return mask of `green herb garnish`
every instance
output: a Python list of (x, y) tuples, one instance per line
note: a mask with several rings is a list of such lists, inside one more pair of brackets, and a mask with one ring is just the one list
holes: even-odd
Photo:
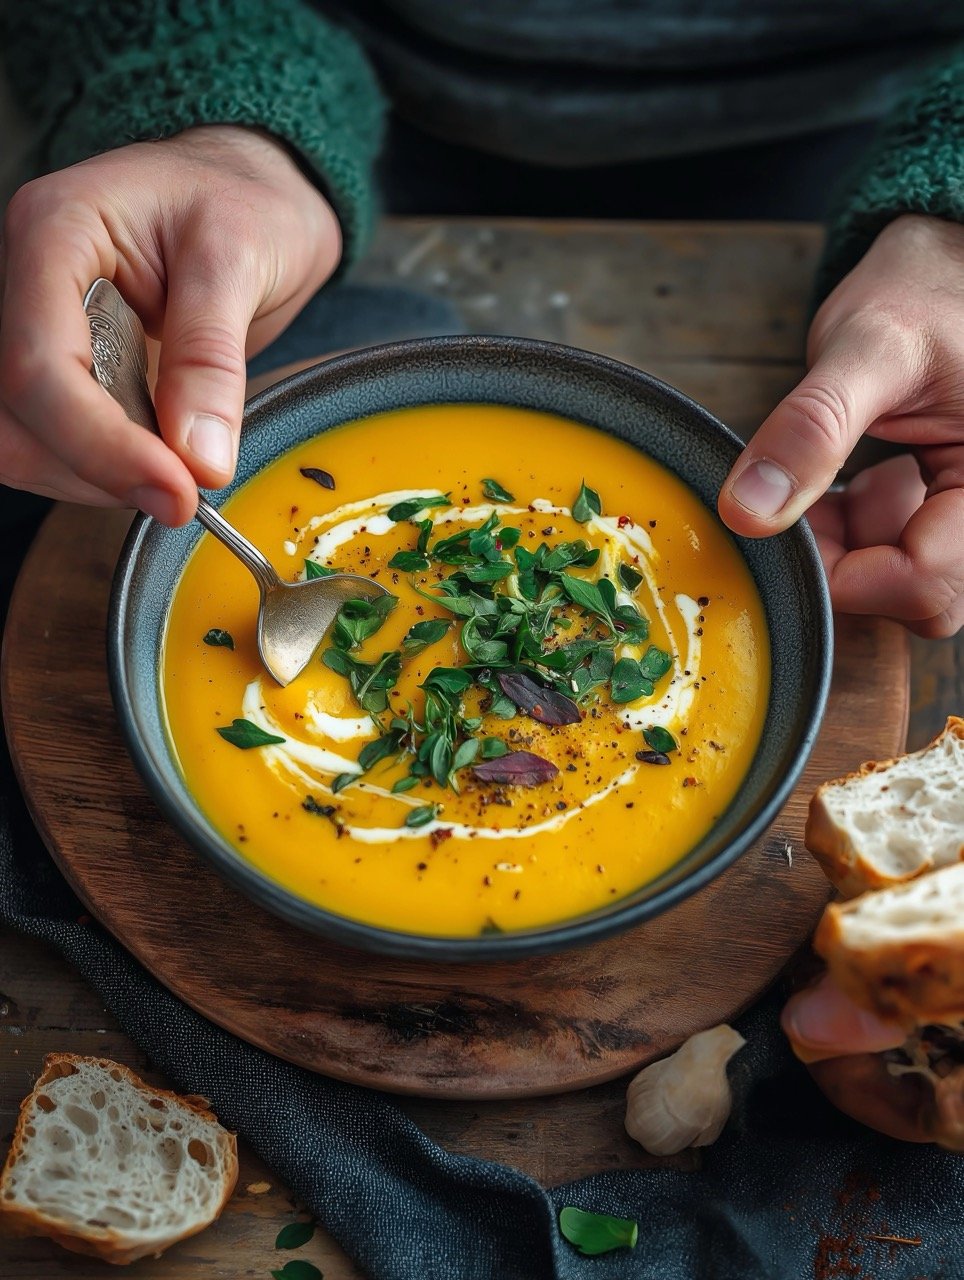
[(353, 693), (360, 706), (374, 716), (387, 710), (389, 691), (396, 685), (401, 669), (401, 658), (397, 651), (386, 652), (374, 663), (367, 663), (354, 659), (339, 648), (330, 648), (323, 653), (322, 660), (329, 668), (348, 679)]
[(411, 627), (402, 641), (401, 652), (403, 657), (412, 657), (423, 651), (426, 647), (443, 639), (451, 627), (451, 621), (443, 619), (429, 619), (415, 624)]
[(304, 565), (306, 580), (311, 580), (316, 578), (327, 577), (333, 575), (338, 571), (306, 557)]
[(562, 1209), (559, 1215), (560, 1233), (584, 1255), (597, 1255), (623, 1247), (634, 1248), (638, 1239), (638, 1225), (635, 1221), (587, 1211), (568, 1205)]
[(610, 690), (612, 701), (621, 704), (634, 701), (643, 696), (653, 694), (653, 683), (643, 675), (639, 661), (626, 657), (617, 661), (614, 665), (610, 680)]
[(275, 1243), (275, 1249), (295, 1249), (301, 1247), (313, 1237), (315, 1229), (314, 1222), (308, 1221), (306, 1222), (293, 1222), (282, 1228), (277, 1237)]
[(389, 562), (389, 568), (407, 572), (418, 572), (428, 568), (430, 563), (427, 557), (417, 551), (411, 550), (403, 550), (396, 553)]
[(644, 740), (655, 753), (666, 754), (680, 750), (675, 738), (668, 730), (661, 726), (652, 726), (643, 731)]
[(404, 825), (411, 828), (417, 828), (425, 825), (434, 820), (437, 815), (438, 807), (434, 804), (429, 804), (411, 810), (408, 814), (405, 819)]
[(626, 591), (631, 594), (635, 592), (637, 588), (643, 580), (643, 575), (629, 565), (621, 562), (617, 570), (620, 583)]
[(371, 601), (359, 598), (347, 600), (341, 607), (335, 619), (331, 634), (332, 643), (338, 648), (347, 651), (358, 647), (368, 638), (376, 633), (381, 627), (398, 602), (394, 595), (383, 595)]
[(510, 492), (496, 480), (491, 478), (484, 478), (481, 483), (484, 495), (491, 500), (502, 503), (511, 503), (515, 501), (514, 495)]
[(583, 481), (576, 499), (571, 508), (572, 517), (579, 523), (586, 523), (591, 520), (593, 516), (601, 514), (601, 501), (598, 493), (586, 486), (585, 481)]
[(212, 647), (225, 647), (231, 650), (235, 649), (233, 638), (229, 632), (223, 629), (217, 628), (212, 628), (203, 636), (203, 643)]
[(415, 498), (402, 501), (389, 508), (387, 515), (391, 521), (399, 522), (410, 519), (414, 515), (429, 508), (450, 505), (451, 494), (437, 494), (432, 496)]
[(273, 735), (264, 731), (257, 725), (245, 719), (235, 718), (230, 727), (220, 727), (216, 730), (219, 735), (234, 746), (244, 750), (267, 745), (286, 742), (284, 737)]

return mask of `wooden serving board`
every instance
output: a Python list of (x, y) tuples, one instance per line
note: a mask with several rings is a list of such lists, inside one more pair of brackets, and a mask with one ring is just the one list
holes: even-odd
[(807, 801), (818, 781), (903, 749), (908, 715), (908, 645), (902, 628), (874, 619), (840, 619), (833, 689), (824, 729), (801, 784), (769, 834), (707, 889), (640, 929), (579, 951), (503, 964), (435, 966), (374, 956), (325, 943), (263, 912), (215, 874), (161, 818), (128, 758), (111, 707), (105, 667), (104, 627), (113, 566), (129, 521), (128, 514), (63, 506), (55, 508), (37, 537), (16, 589), (4, 637), (2, 690), (7, 736), (28, 804), (47, 846), (89, 910), (162, 982), (211, 1020), (283, 1058), (332, 1076), (383, 1089), (432, 1097), (506, 1098), (566, 1091), (613, 1079), (667, 1052), (692, 1032), (731, 1018), (762, 992), (807, 938), (829, 895), (828, 884), (801, 845)]

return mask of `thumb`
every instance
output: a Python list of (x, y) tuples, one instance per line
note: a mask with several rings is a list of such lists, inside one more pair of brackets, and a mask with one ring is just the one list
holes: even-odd
[(256, 302), (235, 270), (222, 259), (205, 270), (193, 259), (179, 262), (169, 284), (155, 396), (158, 418), (165, 441), (180, 455), (201, 487), (218, 488), (228, 483), (234, 474), (246, 384), (245, 342)]
[(855, 334), (854, 327), (843, 324), (834, 333), (805, 378), (766, 419), (735, 464), (721, 490), (717, 508), (722, 519), (734, 532), (752, 537), (768, 536), (788, 528), (825, 492), (864, 432), (881, 416), (905, 402), (916, 372), (908, 366), (906, 353), (887, 353), (878, 333)]
[(781, 1014), (781, 1023), (797, 1056), (803, 1061), (809, 1063), (851, 1054), (874, 1052), (899, 1046), (905, 1042), (907, 1034), (898, 1024), (885, 1021), (851, 1001), (825, 974), (816, 985), (799, 992), (790, 998)]

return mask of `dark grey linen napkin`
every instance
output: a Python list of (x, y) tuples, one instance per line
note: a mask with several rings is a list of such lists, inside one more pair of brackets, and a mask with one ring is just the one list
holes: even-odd
[[(778, 1029), (776, 995), (763, 1002), (737, 1023), (749, 1043), (732, 1063), (735, 1113), (720, 1142), (705, 1151), (698, 1173), (643, 1169), (608, 1172), (547, 1191), (521, 1172), (483, 1160), (454, 1155), (430, 1141), (389, 1097), (297, 1069), (221, 1030), (177, 1000), (88, 916), (52, 863), (25, 811), (5, 747), (0, 748), (0, 922), (56, 947), (88, 981), (130, 1036), (178, 1090), (208, 1096), (223, 1123), (236, 1130), (308, 1207), (370, 1280), (811, 1280), (960, 1280), (964, 1275), (964, 1160), (930, 1147), (912, 1147), (879, 1137), (834, 1112), (793, 1058)], [(638, 1220), (640, 1231), (636, 1249), (585, 1259), (560, 1237), (557, 1211), (568, 1204)], [(271, 351), (267, 368), (347, 343), (335, 298), (317, 301)], [(36, 519), (36, 508), (0, 489), (0, 610)], [(379, 333), (380, 339), (447, 330), (452, 317), (417, 302), (417, 319), (410, 326), (393, 295), (393, 331)], [(870, 1234), (889, 1233), (922, 1239), (919, 1247), (874, 1243)], [(350, 298), (353, 311), (365, 298), (356, 291)]]
[[(371, 1280), (789, 1280), (846, 1276), (856, 1280), (955, 1280), (964, 1274), (964, 1160), (932, 1148), (904, 1145), (875, 1135), (833, 1112), (786, 1048), (776, 1022), (778, 1001), (767, 999), (738, 1023), (749, 1044), (734, 1061), (735, 1114), (719, 1142), (705, 1151), (700, 1171), (638, 1170), (608, 1172), (547, 1191), (517, 1170), (448, 1152), (428, 1139), (388, 1096), (316, 1076), (252, 1047), (200, 1017), (159, 984), (98, 925), (91, 923), (50, 860), (23, 809), (4, 754), (0, 808), (0, 920), (57, 948), (82, 973), (126, 1031), (178, 1090), (209, 1096), (221, 1121), (238, 1132), (304, 1203)], [(568, 1204), (638, 1220), (638, 1247), (593, 1258), (579, 1256), (557, 1231), (557, 1211)], [(918, 1247), (873, 1242), (874, 1232), (922, 1238)]]

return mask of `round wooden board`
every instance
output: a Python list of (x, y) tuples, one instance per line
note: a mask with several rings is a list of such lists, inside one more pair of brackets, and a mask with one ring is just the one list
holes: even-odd
[(433, 966), (372, 956), (326, 943), (268, 915), (215, 875), (162, 820), (126, 754), (111, 707), (105, 668), (104, 627), (112, 571), (130, 517), (126, 514), (63, 506), (54, 509), (35, 541), (17, 586), (4, 636), (3, 699), (7, 736), (28, 804), (49, 849), (89, 910), (161, 981), (209, 1019), (283, 1058), (332, 1076), (382, 1089), (435, 1097), (506, 1098), (577, 1089), (619, 1076), (665, 1053), (696, 1030), (730, 1019), (763, 991), (809, 934), (829, 895), (828, 885), (801, 843), (808, 798), (819, 781), (903, 749), (908, 711), (908, 646), (901, 628), (875, 619), (839, 619), (834, 683), (824, 729), (800, 786), (768, 835), (708, 888), (665, 915), (633, 932), (578, 951), (506, 964)]

